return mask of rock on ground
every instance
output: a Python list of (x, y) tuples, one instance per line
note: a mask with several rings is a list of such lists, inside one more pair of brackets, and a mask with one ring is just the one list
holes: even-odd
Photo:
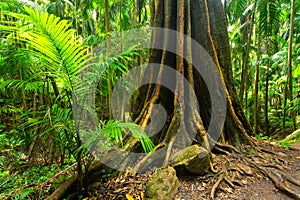
[(167, 167), (169, 168), (162, 169), (157, 171), (153, 173), (152, 177), (149, 181), (146, 186), (146, 195), (147, 199), (152, 200), (160, 200), (173, 199), (175, 196), (178, 190), (179, 185), (179, 181), (177, 177), (176, 176), (176, 171), (171, 167)]
[(187, 171), (197, 175), (201, 175), (206, 174), (209, 167), (209, 154), (207, 150), (197, 145), (192, 145), (175, 153), (172, 159), (172, 163), (171, 165), (177, 169), (182, 169), (182, 168)]

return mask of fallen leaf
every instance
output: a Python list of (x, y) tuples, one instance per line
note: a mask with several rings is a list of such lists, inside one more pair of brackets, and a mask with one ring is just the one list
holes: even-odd
[(141, 192), (141, 199), (144, 200), (144, 194), (145, 193)]
[(286, 182), (285, 185), (287, 188), (290, 188), (290, 184)]
[(126, 196), (127, 200), (134, 200), (134, 199), (130, 194), (126, 194)]
[(240, 182), (242, 182), (242, 184), (247, 185), (248, 183), (248, 181), (244, 179)]

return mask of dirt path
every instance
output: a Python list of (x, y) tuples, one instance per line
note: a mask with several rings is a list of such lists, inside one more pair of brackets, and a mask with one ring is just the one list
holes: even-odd
[[(267, 178), (258, 172), (254, 172), (252, 176), (241, 177), (240, 182), (240, 186), (234, 185), (234, 188), (231, 187), (225, 182), (220, 185), (220, 189), (216, 193), (216, 200), (221, 200), (226, 199), (235, 200), (292, 200), (294, 199), (277, 189), (270, 179)], [(209, 194), (213, 184), (216, 180), (215, 176), (208, 177), (180, 177), (181, 185), (178, 192), (176, 196), (176, 200), (191, 200), (208, 199), (210, 198)], [(294, 178), (300, 181), (300, 143), (298, 143), (293, 145), (292, 150), (291, 148), (287, 148), (275, 146), (271, 150), (275, 152), (279, 155), (282, 155), (281, 159), (285, 162), (286, 171)], [(218, 157), (218, 163), (226, 162), (223, 157)], [(238, 161), (231, 158), (230, 163), (231, 165), (235, 165)], [(289, 187), (288, 182), (285, 186)]]
[[(293, 200), (293, 198), (292, 198), (278, 190), (270, 180), (265, 178), (261, 178), (261, 179), (256, 182), (257, 183), (247, 185), (243, 188), (238, 188), (237, 192), (236, 190), (237, 195), (236, 199), (259, 200)], [(288, 163), (289, 173), (292, 177), (300, 181), (300, 143), (298, 143), (293, 146), (295, 146), (294, 150), (280, 151), (283, 153), (285, 153), (286, 157), (287, 158), (285, 158)]]

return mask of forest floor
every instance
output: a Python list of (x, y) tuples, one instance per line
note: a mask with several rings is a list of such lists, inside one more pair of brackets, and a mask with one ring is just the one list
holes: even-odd
[[(227, 155), (217, 155), (214, 159), (214, 166), (216, 170), (220, 172), (226, 162), (226, 169), (228, 169), (226, 179), (219, 184), (215, 194), (215, 199), (238, 200), (286, 200), (293, 199), (281, 191), (276, 188), (272, 181), (264, 175), (261, 170), (250, 167), (243, 163), (242, 160), (235, 156)], [(272, 145), (268, 142), (258, 141), (260, 147), (262, 145), (268, 154), (262, 153), (259, 159), (257, 158), (252, 158), (272, 172), (283, 171), (285, 175), (291, 177), (300, 182), (300, 143), (295, 143), (290, 147), (284, 147), (276, 145)], [(133, 199), (142, 200), (144, 199), (144, 186), (149, 179), (152, 173), (135, 176), (126, 175), (118, 178), (113, 178), (102, 184), (99, 184), (88, 192), (91, 199), (126, 199), (126, 194)], [(210, 173), (205, 176), (179, 176), (180, 184), (175, 200), (193, 200), (210, 199), (212, 189), (220, 178), (219, 174)], [(294, 189), (294, 185), (283, 179), (283, 183), (287, 188)], [(296, 190), (300, 191), (300, 188), (296, 188)]]
[[(241, 176), (240, 183), (239, 187), (236, 183), (233, 188), (229, 187), (225, 182), (221, 183), (220, 188), (216, 193), (216, 199), (241, 200), (293, 200), (293, 199), (281, 191), (276, 188), (273, 182), (259, 171), (255, 170), (252, 175), (245, 176)], [(209, 199), (209, 192), (216, 181), (216, 177), (212, 176), (211, 178), (203, 177), (181, 177), (181, 185), (177, 194), (176, 198), (182, 200), (190, 200)], [(285, 163), (284, 167), (288, 174), (299, 181), (300, 181), (300, 143), (294, 143), (290, 148), (278, 146), (274, 145), (270, 146), (267, 144), (271, 150), (277, 154), (282, 156), (280, 160)], [(218, 156), (216, 159), (219, 164), (228, 160), (230, 161), (230, 165), (234, 166), (239, 165), (240, 162), (236, 159), (229, 156), (227, 159), (222, 156)], [(289, 183), (287, 181), (285, 186), (289, 187)], [(278, 170), (274, 168), (273, 171)], [(284, 170), (283, 168), (280, 169)]]

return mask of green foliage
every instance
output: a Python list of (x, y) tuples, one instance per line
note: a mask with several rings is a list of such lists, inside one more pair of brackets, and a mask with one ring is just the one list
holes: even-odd
[[(82, 87), (80, 74), (87, 68), (97, 71), (104, 72), (96, 94), (103, 100), (96, 103), (96, 110), (102, 115), (102, 108), (107, 106), (107, 76), (111, 77), (113, 86), (120, 76), (128, 71), (130, 67), (136, 65), (136, 61), (141, 55), (133, 48), (122, 50), (112, 58), (105, 58), (104, 54), (94, 58), (92, 46), (97, 48), (105, 38), (103, 17), (104, 9), (100, 2), (84, 1), (77, 5), (70, 1), (60, 1), (36, 4), (26, 0), (0, 1), (0, 139), (0, 158), (0, 198), (27, 199), (45, 198), (44, 194), (53, 190), (50, 186), (44, 187), (42, 193), (36, 186), (47, 181), (54, 175), (75, 161), (78, 163), (78, 174), (82, 173), (82, 167), (89, 167), (82, 161), (89, 153), (82, 143), (73, 119), (73, 99), (74, 91)], [(116, 145), (122, 146), (129, 136), (134, 136), (140, 143), (143, 150), (148, 153), (153, 150), (154, 145), (149, 137), (136, 124), (114, 121), (109, 119), (101, 124), (101, 131), (107, 140)], [(133, 2), (124, 0), (122, 5), (117, 2), (111, 2), (111, 27), (118, 30), (126, 30), (132, 27), (148, 23), (149, 9), (146, 1), (141, 1), (141, 23), (131, 21), (134, 10), (132, 8)], [(90, 74), (94, 77), (100, 74)]]
[[(3, 68), (4, 79), (1, 79), (0, 86), (1, 90), (11, 93), (13, 89), (17, 89), (18, 93), (23, 96), (23, 106), (27, 107), (28, 101), (28, 95), (33, 92), (35, 94), (30, 97), (33, 102), (28, 110), (20, 110), (19, 116), (21, 121), (14, 130), (17, 136), (29, 152), (38, 143), (46, 147), (45, 151), (51, 154), (52, 151), (58, 151), (60, 156), (71, 155), (79, 162), (87, 152), (81, 144), (81, 141), (75, 127), (72, 117), (72, 94), (76, 88), (80, 88), (80, 84), (79, 73), (92, 65), (95, 60), (89, 53), (89, 49), (84, 44), (79, 36), (76, 36), (76, 30), (71, 29), (71, 24), (66, 20), (61, 20), (52, 14), (25, 7), (25, 14), (9, 12), (4, 13), (15, 20), (11, 21), (3, 21), (0, 30), (5, 32), (8, 40), (2, 44), (6, 50), (2, 52)], [(122, 135), (129, 131), (140, 141), (145, 152), (151, 151), (154, 145), (148, 137), (134, 124), (110, 121), (104, 126), (103, 124), (104, 132), (109, 139), (117, 143), (122, 141)], [(100, 65), (95, 65), (96, 68), (99, 67), (104, 69), (110, 67), (112, 74), (106, 75), (112, 77), (113, 82), (116, 82), (118, 75), (125, 73), (128, 69), (128, 63), (137, 53), (129, 49), (107, 60)], [(11, 68), (4, 68), (5, 63), (11, 63)], [(20, 68), (15, 68), (16, 64)], [(4, 106), (1, 111), (5, 111)], [(9, 114), (13, 113), (12, 109)]]
[(268, 136), (264, 136), (260, 134), (257, 134), (256, 137), (257, 139), (262, 140), (267, 140), (270, 138)]
[(154, 149), (154, 145), (151, 140), (146, 134), (147, 133), (143, 132), (141, 127), (134, 123), (125, 122), (120, 122), (112, 120), (111, 120), (106, 123), (102, 123), (102, 129), (106, 138), (107, 138), (116, 144), (121, 143), (123, 146), (123, 135), (129, 131), (138, 141), (140, 141), (143, 148), (144, 152), (150, 152)]
[(288, 147), (294, 142), (290, 141), (281, 141), (276, 144), (283, 146)]
[[(233, 23), (238, 20), (241, 19), (241, 23), (243, 23), (244, 20), (242, 20), (246, 17), (245, 14), (246, 14), (245, 12), (247, 5), (247, 1), (245, 0), (232, 0), (227, 2), (227, 8), (226, 12), (227, 16), (229, 22)], [(252, 5), (253, 7), (253, 4)]]
[(258, 4), (257, 8), (259, 13), (258, 24), (259, 24), (259, 28), (262, 32), (264, 34), (267, 36), (270, 36), (273, 32), (274, 30), (277, 31), (278, 24), (280, 19), (281, 11), (280, 9), (281, 5), (280, 1), (278, 0), (258, 0)]
[[(49, 186), (49, 184), (43, 185), (45, 183), (62, 170), (69, 166), (65, 165), (64, 167), (60, 167), (54, 164), (49, 167), (43, 166), (34, 166), (30, 168), (26, 167), (27, 162), (22, 161), (18, 160), (19, 156), (15, 154), (17, 152), (10, 152), (9, 155), (11, 157), (13, 156), (16, 161), (5, 160), (5, 163), (0, 163), (1, 167), (0, 172), (0, 198), (3, 199), (9, 198), (18, 199), (31, 199), (35, 197), (44, 198), (47, 193), (54, 189)], [(63, 175), (63, 179), (65, 179), (69, 176)]]
[(278, 142), (279, 145), (288, 146), (289, 146), (294, 143), (296, 142), (300, 142), (300, 129), (299, 129), (295, 131), (294, 132), (287, 136), (282, 140)]
[(19, 40), (25, 42), (30, 48), (29, 50), (31, 55), (39, 59), (39, 61), (45, 68), (46, 66), (47, 75), (58, 79), (63, 87), (62, 90), (67, 90), (71, 91), (72, 89), (73, 80), (79, 72), (85, 68), (90, 60), (87, 50), (82, 44), (79, 37), (74, 37), (75, 30), (70, 29), (70, 24), (65, 20), (59, 20), (59, 18), (47, 13), (41, 13), (37, 10), (33, 10), (25, 7), (27, 15), (23, 14), (10, 13), (9, 15), (17, 18), (24, 22), (20, 25), (14, 26), (3, 26), (1, 30), (18, 30), (17, 35)]
[[(38, 94), (44, 96), (45, 94), (44, 90), (40, 91), (40, 86), (45, 86), (49, 96), (52, 89), (56, 97), (50, 97), (47, 105), (39, 104), (33, 109), (23, 113), (22, 118), (23, 123), (18, 126), (19, 137), (24, 139), (27, 149), (33, 144), (43, 141), (44, 145), (48, 147), (52, 151), (54, 147), (61, 151), (62, 156), (66, 152), (73, 155), (76, 159), (81, 159), (81, 156), (74, 155), (74, 148), (80, 145), (80, 141), (74, 127), (71, 116), (71, 95), (78, 73), (86, 67), (88, 67), (88, 62), (92, 59), (87, 52), (87, 48), (83, 45), (79, 37), (74, 36), (75, 30), (70, 29), (70, 24), (65, 20), (61, 20), (55, 16), (25, 7), (26, 14), (13, 13), (9, 12), (7, 15), (20, 20), (16, 22), (6, 22), (8, 25), (1, 26), (1, 30), (8, 32), (13, 39), (21, 46), (27, 45), (20, 48), (30, 57), (24, 60), (32, 60), (37, 62), (37, 67), (32, 69), (26, 68), (31, 71), (35, 69), (34, 75), (27, 80), (8, 79), (2, 83), (2, 87), (7, 88), (21, 88), (27, 91), (34, 91)], [(58, 103), (54, 103), (59, 99), (63, 100)], [(52, 98), (55, 102), (50, 102)], [(23, 63), (21, 66), (26, 67)], [(38, 104), (38, 102), (33, 103)]]
[[(229, 32), (232, 51), (233, 70), (234, 80), (237, 90), (241, 85), (242, 66), (245, 56), (245, 42), (249, 36), (249, 29), (253, 13), (255, 18), (253, 27), (254, 31), (251, 36), (249, 58), (249, 62), (247, 68), (247, 79), (245, 84), (247, 89), (245, 97), (242, 100), (245, 112), (250, 122), (254, 122), (254, 105), (255, 93), (254, 84), (257, 64), (259, 69), (258, 98), (258, 110), (257, 112), (259, 129), (263, 131), (266, 123), (263, 115), (265, 110), (266, 86), (266, 80), (268, 80), (268, 120), (271, 131), (283, 129), (283, 115), (285, 109), (286, 121), (286, 127), (290, 128), (293, 124), (291, 114), (299, 115), (299, 85), (298, 81), (299, 61), (299, 18), (299, 12), (295, 8), (294, 25), (293, 45), (292, 52), (293, 94), (293, 98), (292, 102), (287, 101), (287, 105), (284, 109), (284, 98), (285, 87), (287, 83), (288, 71), (287, 65), (288, 55), (288, 39), (290, 28), (290, 11), (291, 1), (275, 0), (277, 1), (264, 0), (238, 1), (232, 0), (227, 3), (227, 16), (229, 19)], [(257, 2), (256, 10), (253, 10), (253, 5)], [(260, 34), (260, 49), (258, 49), (258, 42)], [(296, 2), (296, 8), (299, 8), (299, 2)]]

